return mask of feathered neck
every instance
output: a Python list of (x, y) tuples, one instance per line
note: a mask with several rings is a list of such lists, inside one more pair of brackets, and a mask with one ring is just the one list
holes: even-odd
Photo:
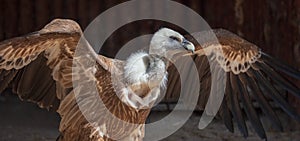
[(139, 51), (139, 52), (132, 54), (125, 62), (123, 78), (124, 78), (124, 84), (125, 88), (120, 92), (123, 93), (122, 101), (137, 109), (146, 108), (150, 108), (158, 98), (160, 94), (160, 89), (165, 87), (167, 83), (167, 78), (166, 63), (168, 63), (167, 59), (164, 58), (157, 55), (150, 55), (143, 51)]

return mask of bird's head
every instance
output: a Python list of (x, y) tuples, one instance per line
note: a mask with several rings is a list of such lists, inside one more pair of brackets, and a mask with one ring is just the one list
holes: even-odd
[(149, 53), (152, 54), (162, 55), (163, 56), (170, 52), (178, 50), (185, 49), (194, 53), (195, 47), (191, 42), (186, 39), (179, 33), (175, 31), (168, 28), (163, 28), (154, 33), (150, 43), (150, 48)]

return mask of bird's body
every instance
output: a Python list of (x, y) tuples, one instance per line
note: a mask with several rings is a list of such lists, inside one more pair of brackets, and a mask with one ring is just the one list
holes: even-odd
[[(75, 21), (58, 19), (53, 21), (38, 32), (28, 35), (11, 39), (0, 43), (0, 92), (7, 88), (11, 88), (22, 99), (37, 103), (42, 108), (57, 110), (62, 119), (59, 127), (60, 135), (57, 140), (64, 141), (76, 140), (93, 141), (127, 140), (140, 141), (144, 138), (144, 124), (152, 106), (157, 100), (162, 90), (169, 89), (167, 93), (177, 93), (180, 86), (178, 74), (174, 73), (174, 68), (166, 57), (167, 54), (180, 51), (184, 48), (194, 52), (194, 46), (181, 35), (171, 29), (163, 28), (155, 33), (150, 43), (150, 52), (134, 52), (128, 59), (123, 61), (96, 54), (83, 36), (79, 26)], [(277, 127), (281, 128), (280, 122), (261, 90), (269, 92), (268, 96), (293, 118), (300, 120), (299, 116), (278, 92), (277, 87), (299, 96), (299, 88), (282, 78), (277, 71), (281, 71), (300, 80), (300, 73), (284, 65), (274, 62), (272, 58), (265, 55), (254, 45), (224, 30), (214, 31), (220, 40), (220, 44), (207, 40), (203, 47), (208, 53), (198, 46), (196, 48), (194, 60), (199, 71), (201, 86), (199, 104), (206, 102), (211, 91), (211, 75), (207, 58), (213, 62), (212, 69), (221, 67), (219, 75), (223, 74), (227, 75), (225, 97), (219, 111), (227, 128), (233, 132), (233, 123), (232, 119), (236, 120), (242, 133), (246, 136), (248, 132), (242, 111), (244, 111), (261, 138), (267, 138), (257, 114), (252, 105), (250, 95), (254, 95), (262, 110)], [(206, 39), (200, 35), (195, 35), (199, 38)], [(220, 49), (225, 54), (220, 55)]]
[[(72, 92), (62, 101), (58, 111), (62, 117), (60, 129), (63, 133), (60, 137), (60, 140), (112, 140), (106, 137), (109, 136), (119, 140), (141, 140), (144, 135), (144, 123), (150, 111), (151, 105), (153, 104), (160, 93), (160, 88), (162, 88), (166, 80), (166, 67), (164, 62), (160, 58), (156, 58), (144, 52), (139, 52), (132, 55), (124, 62), (122, 61), (116, 61), (111, 60), (110, 68), (115, 70), (113, 75), (108, 71), (103, 69), (102, 66), (95, 66), (96, 72), (94, 75), (97, 80), (98, 78), (97, 87), (99, 93), (88, 92), (90, 93), (80, 92), (92, 89), (92, 82), (84, 78), (85, 74), (77, 74), (80, 78), (78, 79), (80, 86), (78, 89), (80, 95), (77, 96)], [(86, 110), (92, 109), (96, 109), (95, 119), (95, 123), (91, 123), (80, 113), (85, 111), (80, 110), (78, 106), (81, 103), (88, 103)], [(99, 104), (95, 98), (98, 94), (106, 107), (110, 107), (108, 111), (104, 109), (103, 105)], [(150, 67), (138, 61), (149, 61), (149, 63), (158, 62), (157, 66)], [(113, 113), (118, 119), (111, 118), (107, 112)], [(126, 122), (141, 125), (126, 125)], [(126, 121), (119, 124), (118, 120)], [(83, 95), (82, 101), (76, 101), (82, 97)], [(156, 72), (156, 74), (152, 74), (151, 70)], [(70, 111), (78, 111), (77, 113), (69, 112)], [(85, 68), (82, 70), (89, 70), (89, 68)], [(100, 126), (99, 123), (106, 123)], [(82, 134), (88, 135), (90, 136), (82, 136)], [(148, 60), (146, 59), (155, 59), (153, 60)]]

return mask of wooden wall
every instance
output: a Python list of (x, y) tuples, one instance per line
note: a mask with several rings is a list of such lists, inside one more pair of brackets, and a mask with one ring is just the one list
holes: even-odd
[[(297, 68), (300, 68), (300, 0), (229, 0), (225, 1), (221, 0), (175, 0), (191, 8), (201, 15), (209, 23), (211, 27), (218, 28), (224, 28), (229, 30), (242, 36), (248, 40), (256, 44), (266, 52)], [(109, 8), (123, 1), (103, 0), (0, 0), (0, 40), (2, 40), (34, 31), (38, 30), (55, 18), (69, 18), (79, 22), (83, 29), (99, 14)], [(133, 31), (125, 35), (121, 32), (117, 32), (107, 41), (106, 45), (111, 47), (101, 52), (111, 57), (115, 54), (119, 46), (134, 37), (141, 33), (152, 32), (161, 27), (163, 23), (151, 21), (146, 21), (133, 25), (125, 26), (126, 30)]]
[[(282, 59), (292, 65), (300, 66), (300, 14), (300, 0), (291, 0), (287, 1), (279, 0), (229, 0), (225, 2), (220, 0), (176, 0), (179, 2), (191, 8), (201, 15), (213, 28), (224, 28), (236, 33), (253, 42), (267, 52)], [(97, 15), (111, 7), (114, 6), (123, 1), (105, 0), (0, 0), (0, 40), (2, 40), (38, 30), (53, 19), (56, 18), (68, 18), (76, 20), (84, 29)], [(142, 23), (143, 27), (139, 26), (131, 27), (131, 30), (141, 30), (144, 28), (153, 31), (162, 26), (157, 24), (162, 24), (149, 21)], [(117, 40), (123, 40), (122, 37)]]

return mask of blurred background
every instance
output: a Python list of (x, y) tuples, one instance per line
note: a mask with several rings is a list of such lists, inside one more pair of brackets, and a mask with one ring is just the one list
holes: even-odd
[[(237, 34), (260, 47), (265, 52), (300, 70), (300, 0), (229, 0), (225, 1), (217, 0), (175, 0), (178, 2), (192, 9), (203, 17), (212, 28), (223, 28)], [(104, 11), (118, 4), (127, 1), (121, 0), (23, 0), (0, 0), (0, 41), (10, 38), (26, 34), (40, 29), (52, 20), (56, 18), (65, 18), (72, 19), (78, 22), (82, 28), (84, 30), (93, 19)], [(54, 112), (50, 113), (39, 109), (34, 105), (22, 102), (11, 96), (7, 92), (0, 99), (0, 136), (0, 140), (51, 140), (57, 135), (57, 129), (59, 121), (59, 117)], [(105, 43), (104, 47), (99, 53), (112, 57), (119, 51), (119, 47), (123, 45), (128, 41), (143, 34), (152, 33), (164, 26), (171, 27), (184, 33), (185, 32), (173, 25), (170, 25), (164, 22), (152, 20), (147, 20), (143, 21), (139, 21), (128, 24), (115, 31)], [(185, 137), (178, 136), (178, 140), (186, 140), (185, 136), (194, 136), (189, 134), (188, 128), (186, 132), (182, 131), (178, 134)], [(295, 106), (299, 106), (293, 97), (289, 96), (289, 101)], [(180, 18), (188, 22), (194, 20), (184, 16)], [(198, 121), (195, 120), (196, 123), (192, 122), (188, 124), (195, 124), (192, 130), (196, 130)], [(218, 134), (213, 134), (208, 137), (213, 139)], [(239, 137), (238, 131), (232, 139)], [(296, 139), (295, 137), (289, 134), (285, 136)], [(113, 18), (118, 22), (118, 14)], [(49, 122), (39, 122), (40, 119)], [(23, 137), (23, 135), (29, 136), (28, 139)], [(37, 125), (35, 129), (30, 125)], [(254, 136), (253, 140), (259, 139)]]

